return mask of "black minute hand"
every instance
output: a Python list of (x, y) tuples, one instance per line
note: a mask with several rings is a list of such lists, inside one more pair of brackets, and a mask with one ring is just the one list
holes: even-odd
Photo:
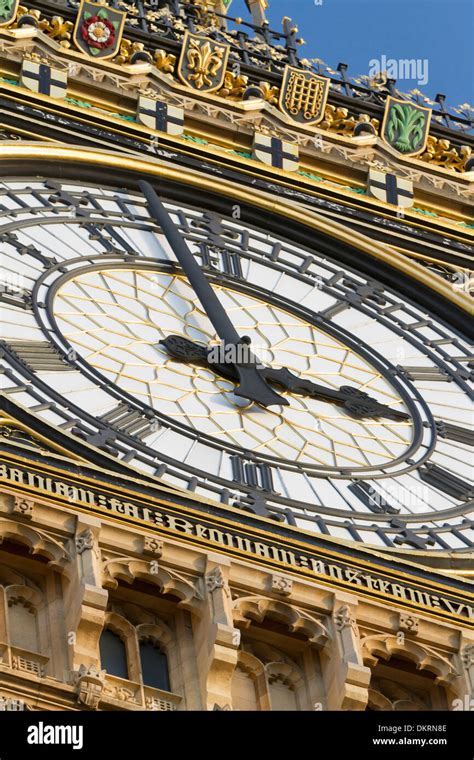
[[(160, 226), (178, 261), (186, 275), (209, 319), (217, 333), (226, 346), (236, 346), (249, 343), (240, 337), (204, 274), (153, 188), (147, 181), (139, 181), (139, 186), (148, 204), (149, 209), (156, 222)], [(258, 369), (256, 358), (247, 350), (249, 362), (243, 363), (234, 363), (238, 375), (239, 385), (235, 391), (236, 395), (256, 402), (266, 407), (274, 405), (289, 405), (288, 400), (276, 393), (266, 381)]]

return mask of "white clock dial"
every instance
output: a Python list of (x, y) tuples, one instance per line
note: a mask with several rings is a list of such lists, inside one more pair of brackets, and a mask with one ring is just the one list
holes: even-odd
[[(335, 389), (348, 384), (367, 391), (381, 403), (409, 413), (409, 420), (355, 419), (339, 405), (286, 392), (290, 406), (265, 409), (236, 397), (233, 383), (202, 367), (175, 361), (159, 344), (160, 339), (176, 333), (203, 345), (216, 342), (216, 335), (166, 241), (150, 217), (142, 197), (128, 191), (35, 181), (2, 183), (1, 239), (5, 286), (1, 298), (4, 349), (3, 392), (10, 398), (33, 412), (37, 418), (97, 447), (140, 471), (213, 499), (283, 518), (300, 527), (374, 545), (443, 549), (470, 549), (474, 538), (470, 511), (472, 459), (471, 347), (461, 335), (433, 315), (408, 302), (403, 294), (370, 279), (353, 268), (319, 254), (317, 239), (309, 250), (273, 234), (230, 219), (220, 220), (205, 210), (166, 204), (240, 334), (249, 334), (265, 365), (286, 367), (299, 376)], [(71, 214), (70, 198), (78, 201)]]
[[(385, 419), (356, 420), (333, 404), (286, 393), (291, 405), (265, 409), (234, 395), (235, 384), (207, 369), (181, 363), (173, 359), (159, 342), (173, 333), (207, 345), (218, 345), (219, 341), (190, 284), (183, 276), (133, 269), (105, 269), (78, 275), (59, 288), (53, 306), (58, 328), (74, 349), (90, 364), (129, 394), (179, 423), (216, 438), (223, 445), (237, 446), (253, 453), (313, 466), (357, 468), (388, 465), (406, 452), (413, 438), (413, 422)], [(353, 351), (323, 331), (282, 309), (228, 287), (216, 286), (216, 292), (239, 333), (248, 335), (263, 364), (291, 369), (297, 374), (335, 389), (345, 384), (368, 391), (393, 409), (406, 409), (401, 398), (377, 370)]]

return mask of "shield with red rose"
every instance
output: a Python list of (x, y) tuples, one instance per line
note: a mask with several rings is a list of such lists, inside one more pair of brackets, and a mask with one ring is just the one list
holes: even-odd
[(126, 13), (111, 8), (103, 4), (90, 2), (86, 0), (82, 0), (79, 9), (73, 36), (75, 45), (83, 52), (92, 57), (104, 59), (113, 57), (118, 52), (122, 36)]

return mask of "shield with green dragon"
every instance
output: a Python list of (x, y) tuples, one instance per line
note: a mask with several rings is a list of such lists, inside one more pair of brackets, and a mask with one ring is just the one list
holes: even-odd
[(19, 5), (19, 0), (0, 0), (0, 27), (6, 26), (12, 22), (16, 17)]
[(111, 58), (118, 52), (122, 36), (126, 13), (111, 8), (101, 3), (94, 3), (87, 0), (82, 0), (79, 9), (73, 36), (75, 45), (83, 52), (92, 57), (103, 59)]
[(400, 100), (389, 96), (386, 103), (381, 135), (383, 140), (396, 150), (407, 156), (417, 155), (424, 151), (427, 141), (432, 113), (431, 109), (417, 105), (409, 101)]

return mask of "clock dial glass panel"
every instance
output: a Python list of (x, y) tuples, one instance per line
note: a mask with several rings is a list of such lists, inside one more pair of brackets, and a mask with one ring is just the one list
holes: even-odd
[[(214, 437), (220, 441), (256, 453), (307, 465), (356, 468), (389, 463), (405, 453), (413, 437), (413, 423), (382, 419), (355, 420), (334, 404), (285, 392), (291, 405), (265, 409), (234, 394), (235, 384), (206, 368), (179, 363), (158, 342), (170, 335), (177, 334), (205, 345), (219, 345), (218, 338), (188, 281), (182, 276), (138, 270), (117, 269), (95, 271), (77, 276), (59, 288), (53, 307), (58, 327), (71, 345), (91, 365), (134, 397), (180, 423)], [(223, 286), (216, 286), (216, 293), (240, 335), (248, 335), (261, 362), (271, 367), (286, 367), (301, 376), (336, 389), (343, 384), (355, 386), (370, 393), (393, 409), (405, 409), (403, 401), (380, 373), (349, 348), (309, 323), (269, 303)]]
[(472, 499), (472, 436), (468, 422), (472, 414), (472, 349), (464, 338), (437, 317), (405, 299), (402, 293), (369, 279), (354, 267), (347, 267), (319, 252), (317, 238), (309, 249), (274, 234), (192, 205), (165, 204), (238, 330), (250, 336), (264, 364), (288, 367), (301, 377), (335, 388), (349, 384), (367, 391), (380, 402), (409, 413), (406, 423), (383, 418), (356, 420), (339, 406), (285, 392), (290, 406), (265, 409), (236, 397), (233, 383), (204, 368), (174, 361), (158, 343), (165, 336), (177, 333), (201, 344), (216, 343), (215, 333), (141, 196), (121, 188), (34, 179), (30, 181), (5, 181), (0, 184), (0, 232), (4, 285), (0, 298), (4, 347), (2, 390), (7, 397), (72, 437), (98, 447), (134, 472), (142, 472), (208, 498), (289, 522), (299, 528), (382, 547), (467, 550), (473, 546)]

